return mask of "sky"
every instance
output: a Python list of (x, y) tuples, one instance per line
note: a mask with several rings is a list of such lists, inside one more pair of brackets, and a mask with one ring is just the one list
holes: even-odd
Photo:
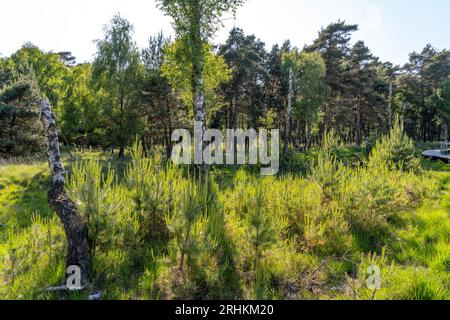
[[(280, 44), (286, 39), (290, 39), (293, 44), (300, 48), (312, 42), (321, 28), (340, 19), (352, 24), (358, 24), (361, 29), (352, 36), (352, 42), (364, 40), (373, 53), (384, 61), (389, 61), (401, 65), (407, 62), (409, 53), (421, 50), (428, 42), (439, 49), (450, 48), (450, 0), (247, 0), (246, 4), (240, 8), (235, 18), (229, 14), (224, 17), (224, 26), (212, 41), (218, 44), (225, 41), (230, 30), (234, 26), (242, 28), (246, 34), (254, 34), (266, 43), (268, 50), (274, 44)], [(162, 30), (167, 35), (173, 34), (170, 18), (165, 16), (157, 7), (156, 0), (2, 0), (0, 15), (0, 54), (7, 57), (29, 41), (46, 51), (71, 51), (79, 62), (92, 61), (96, 50), (94, 39), (102, 39), (104, 27), (115, 13), (119, 13), (135, 26), (135, 40), (141, 48), (148, 44), (148, 38)]]

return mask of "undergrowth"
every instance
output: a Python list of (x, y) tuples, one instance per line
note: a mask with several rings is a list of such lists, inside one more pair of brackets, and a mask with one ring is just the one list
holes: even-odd
[[(189, 170), (168, 165), (158, 155), (146, 159), (137, 143), (130, 152), (129, 161), (117, 163), (108, 161), (107, 157), (92, 154), (78, 155), (68, 165), (68, 190), (88, 225), (93, 268), (91, 274), (92, 291), (101, 291), (104, 299), (433, 299), (450, 299), (450, 173), (448, 165), (426, 161), (420, 166), (411, 142), (397, 126), (390, 135), (380, 140), (370, 155), (359, 154), (357, 163), (350, 163), (352, 158), (331, 134), (326, 138), (322, 147), (308, 155), (299, 155), (300, 166), (293, 159), (289, 164), (304, 172), (288, 170), (278, 177), (260, 177), (244, 169), (234, 170), (215, 168), (212, 175), (203, 183)], [(49, 179), (45, 163), (18, 164), (5, 162), (0, 165), (0, 299), (60, 299), (59, 294), (47, 292), (45, 288), (61, 285), (64, 280), (66, 244), (63, 230), (55, 214), (47, 207), (46, 194)], [(367, 287), (367, 270), (371, 265), (381, 269), (381, 287), (374, 290)], [(63, 297), (73, 299), (86, 299), (87, 292)], [(399, 143), (404, 147), (397, 153)]]

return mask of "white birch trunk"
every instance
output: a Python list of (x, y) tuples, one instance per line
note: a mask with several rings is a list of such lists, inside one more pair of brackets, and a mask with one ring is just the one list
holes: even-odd
[(290, 139), (290, 133), (292, 108), (294, 93), (293, 83), (294, 81), (292, 66), (289, 71), (289, 83), (288, 100), (286, 114), (286, 118), (285, 139), (285, 151), (284, 149), (285, 155), (287, 152), (289, 147)]
[(55, 116), (52, 111), (48, 100), (40, 101), (41, 113), (41, 119), (45, 132), (47, 146), (46, 151), (52, 178), (52, 183), (49, 189), (48, 196), (49, 205), (55, 210), (64, 226), (66, 236), (68, 244), (67, 267), (76, 266), (80, 268), (81, 274), (81, 283), (84, 288), (87, 285), (90, 266), (90, 256), (87, 226), (79, 214), (77, 207), (68, 196), (65, 190), (65, 171), (60, 154), (58, 133)]
[(389, 85), (389, 97), (388, 114), (388, 118), (389, 116), (388, 123), (389, 129), (390, 131), (393, 127), (393, 110), (392, 106), (393, 94), (393, 87), (392, 80)]

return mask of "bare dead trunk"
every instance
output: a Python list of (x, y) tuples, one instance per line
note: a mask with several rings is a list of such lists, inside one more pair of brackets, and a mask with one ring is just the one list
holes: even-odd
[(41, 120), (45, 131), (47, 147), (47, 155), (52, 177), (52, 183), (49, 189), (48, 196), (48, 204), (55, 210), (64, 226), (66, 236), (68, 244), (67, 266), (78, 266), (81, 271), (81, 284), (83, 287), (88, 283), (90, 266), (90, 258), (87, 226), (79, 214), (76, 206), (73, 201), (69, 198), (65, 190), (65, 170), (62, 163), (59, 147), (59, 141), (56, 121), (48, 100), (40, 102), (41, 108)]

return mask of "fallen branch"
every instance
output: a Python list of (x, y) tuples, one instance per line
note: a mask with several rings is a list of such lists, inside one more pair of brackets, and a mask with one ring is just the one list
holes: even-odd
[(81, 287), (81, 288), (75, 290), (70, 288), (69, 287), (64, 285), (65, 286), (50, 287), (45, 289), (44, 291), (49, 292), (69, 291), (78, 291), (83, 290), (87, 287), (85, 286)]
[[(53, 287), (47, 288), (46, 287), (45, 292), (70, 292), (82, 290), (86, 289), (86, 286), (76, 290), (70, 288), (66, 286), (60, 286), (56, 287)], [(101, 300), (103, 293), (99, 291), (88, 296), (88, 300), (93, 301), (97, 300)]]

